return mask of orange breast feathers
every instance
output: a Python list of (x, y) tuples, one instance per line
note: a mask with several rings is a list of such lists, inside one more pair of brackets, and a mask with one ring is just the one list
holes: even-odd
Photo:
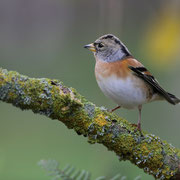
[(96, 60), (95, 70), (95, 74), (98, 81), (99, 80), (102, 78), (106, 78), (111, 76), (114, 75), (120, 78), (125, 78), (131, 74), (133, 72), (127, 67), (131, 66), (136, 67), (142, 67), (143, 65), (139, 62), (136, 60), (132, 58), (127, 58), (129, 59), (126, 59), (114, 62), (107, 62), (99, 60)]

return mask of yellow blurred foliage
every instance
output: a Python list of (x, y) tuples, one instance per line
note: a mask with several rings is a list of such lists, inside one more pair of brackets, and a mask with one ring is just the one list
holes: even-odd
[(153, 18), (151, 22), (149, 23), (147, 32), (145, 35), (144, 41), (142, 41), (146, 44), (142, 47), (145, 47), (145, 52), (149, 58), (150, 58), (152, 63), (156, 66), (161, 66), (161, 68), (165, 68), (165, 70), (168, 65), (169, 60), (171, 62), (176, 60), (176, 58), (177, 54), (180, 49), (180, 13), (175, 13), (174, 8), (170, 7), (165, 7), (167, 8), (163, 8), (162, 13), (161, 11), (160, 16)]

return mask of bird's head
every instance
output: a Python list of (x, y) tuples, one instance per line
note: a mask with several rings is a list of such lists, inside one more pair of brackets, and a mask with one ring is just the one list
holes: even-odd
[(104, 35), (97, 39), (95, 42), (84, 46), (86, 48), (93, 52), (96, 58), (96, 59), (108, 62), (113, 62), (119, 60), (121, 60), (128, 56), (132, 56), (131, 55), (129, 51), (123, 43), (115, 36), (111, 34), (106, 34), (108, 35)]

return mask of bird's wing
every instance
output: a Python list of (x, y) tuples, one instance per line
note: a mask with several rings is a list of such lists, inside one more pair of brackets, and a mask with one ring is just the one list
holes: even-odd
[(136, 76), (142, 79), (151, 86), (154, 90), (154, 92), (159, 94), (165, 98), (168, 102), (175, 105), (176, 104), (178, 103), (175, 100), (175, 99), (180, 100), (173, 95), (167, 92), (160, 86), (158, 82), (147, 69), (143, 66), (138, 67), (128, 66), (130, 70), (131, 69), (133, 71)]

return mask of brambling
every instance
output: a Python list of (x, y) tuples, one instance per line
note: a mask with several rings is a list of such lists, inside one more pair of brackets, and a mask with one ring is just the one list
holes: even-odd
[(128, 109), (138, 108), (139, 112), (139, 117), (137, 127), (138, 130), (141, 131), (141, 110), (143, 104), (158, 100), (165, 100), (174, 105), (180, 103), (180, 99), (164, 90), (159, 84), (157, 80), (154, 77), (139, 61), (135, 59), (127, 48), (118, 38), (111, 34), (107, 34), (97, 39), (94, 43), (83, 46), (91, 51), (92, 51), (96, 60), (95, 70), (95, 74), (97, 82), (100, 88), (104, 94), (118, 104), (118, 106), (110, 111), (112, 112), (121, 107)]

